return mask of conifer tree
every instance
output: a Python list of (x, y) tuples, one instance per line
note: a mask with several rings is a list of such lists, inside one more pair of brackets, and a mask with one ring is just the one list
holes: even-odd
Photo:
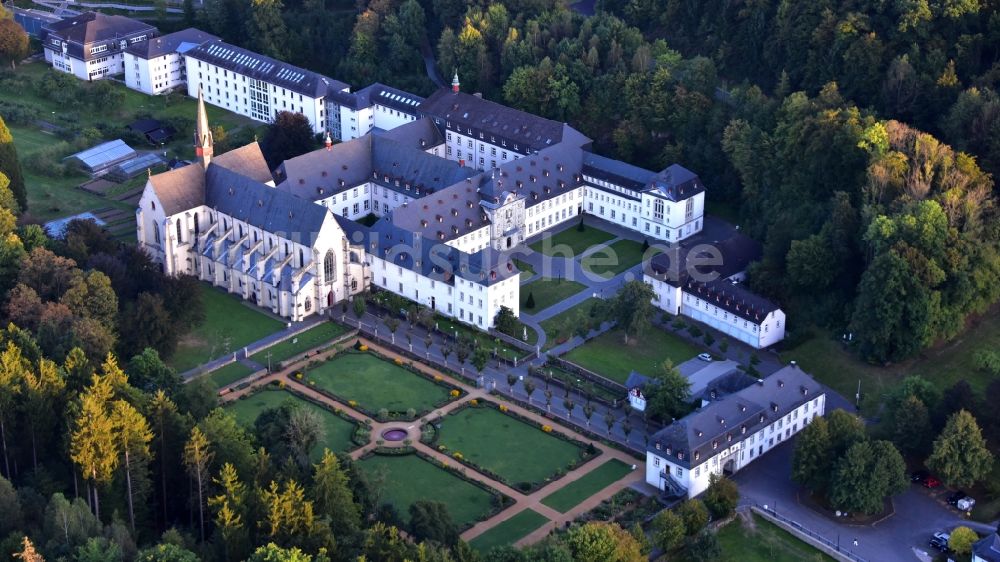
[(113, 406), (112, 417), (119, 449), (124, 461), (122, 465), (125, 474), (130, 527), (133, 533), (136, 533), (133, 480), (133, 466), (138, 481), (143, 483), (142, 490), (148, 489), (148, 461), (150, 457), (149, 444), (153, 437), (146, 419), (142, 414), (127, 402), (123, 400), (116, 400)]
[(20, 349), (12, 342), (8, 342), (7, 347), (0, 356), (0, 444), (2, 448), (4, 463), (4, 475), (9, 479), (11, 475), (7, 438), (7, 424), (13, 413), (16, 404), (15, 397), (19, 392), (21, 379), (27, 370), (26, 361), (22, 358)]
[(347, 475), (341, 467), (338, 457), (327, 449), (324, 453), (320, 462), (314, 466), (313, 493), (316, 514), (327, 518), (330, 527), (336, 537), (354, 534), (361, 526), (360, 510), (354, 499)]
[[(0, 118), (0, 170), (10, 181), (9, 188), (17, 201), (21, 210), (27, 209), (27, 199), (23, 175), (12, 136), (1, 115)], [(9, 209), (16, 213), (19, 209)]]
[(53, 414), (56, 401), (65, 388), (65, 382), (58, 372), (58, 366), (53, 362), (47, 359), (41, 359), (36, 370), (26, 369), (23, 374), (22, 392), (24, 396), (23, 407), (28, 422), (32, 448), (33, 468), (38, 469), (37, 441), (38, 433), (49, 428), (55, 419)]
[(92, 496), (92, 508), (96, 517), (100, 518), (99, 488), (110, 481), (118, 463), (118, 454), (114, 432), (115, 428), (108, 410), (113, 394), (111, 382), (108, 378), (94, 375), (91, 384), (81, 396), (79, 413), (75, 421), (71, 439), (71, 458), (80, 470), (83, 477), (88, 483), (88, 497)]
[(199, 427), (195, 426), (192, 430), (184, 451), (184, 463), (190, 476), (195, 480), (198, 497), (199, 527), (201, 542), (205, 541), (204, 514), (204, 500), (205, 486), (208, 475), (208, 470), (213, 454), (210, 448), (210, 443)]
[(226, 560), (241, 558), (243, 554), (242, 550), (246, 536), (245, 518), (246, 486), (241, 482), (234, 466), (225, 462), (218, 477), (212, 481), (221, 488), (222, 494), (208, 498), (208, 505), (215, 510), (214, 522), (222, 535)]

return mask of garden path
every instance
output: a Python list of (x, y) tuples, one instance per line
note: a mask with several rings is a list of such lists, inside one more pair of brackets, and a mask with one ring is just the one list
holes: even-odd
[[(518, 541), (517, 545), (522, 546), (534, 543), (548, 535), (551, 530), (564, 526), (622, 489), (644, 480), (642, 469), (637, 469), (593, 495), (565, 513), (561, 513), (543, 504), (542, 499), (574, 482), (610, 459), (616, 459), (629, 465), (637, 465), (636, 459), (630, 455), (604, 445), (558, 422), (513, 403), (503, 402), (511, 411), (539, 425), (551, 425), (561, 432), (577, 440), (592, 443), (602, 453), (557, 480), (531, 493), (526, 494), (470, 468), (464, 470), (467, 476), (499, 491), (515, 501), (512, 505), (487, 520), (479, 522), (461, 534), (462, 540), (469, 541), (526, 509), (531, 509), (547, 518), (548, 522)], [(345, 404), (334, 399), (295, 379), (294, 374), (300, 371), (308, 361), (322, 360), (351, 345), (354, 341), (346, 341), (334, 349), (305, 359), (255, 381), (250, 387), (225, 393), (222, 397), (223, 403), (232, 401), (274, 381), (283, 381), (287, 387), (317, 401), (340, 409), (359, 422), (371, 421), (371, 442), (351, 453), (351, 458), (357, 460), (376, 447), (375, 442), (385, 429), (403, 427), (415, 433), (417, 438), (412, 440), (411, 446), (441, 462), (456, 463), (451, 457), (419, 441), (419, 422), (376, 422)], [(433, 410), (433, 416), (442, 417), (472, 399), (497, 401), (503, 399), (419, 362), (412, 362), (413, 367), (433, 376), (440, 376), (445, 381), (466, 391), (468, 395)], [(389, 359), (410, 360), (379, 344), (362, 337), (360, 342)], [(402, 442), (387, 442), (382, 446), (403, 446)]]

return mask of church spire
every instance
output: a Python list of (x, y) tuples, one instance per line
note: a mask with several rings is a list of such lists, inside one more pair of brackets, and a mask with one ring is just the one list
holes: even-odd
[(208, 119), (201, 87), (199, 87), (198, 98), (197, 118), (194, 144), (196, 156), (200, 159), (203, 167), (207, 168), (213, 154), (213, 139), (211, 130), (208, 124)]

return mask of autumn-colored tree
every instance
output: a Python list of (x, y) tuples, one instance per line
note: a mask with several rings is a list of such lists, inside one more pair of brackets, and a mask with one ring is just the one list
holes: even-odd
[(224, 559), (240, 559), (243, 555), (242, 551), (246, 540), (247, 532), (245, 521), (246, 507), (246, 486), (241, 482), (234, 466), (225, 462), (218, 477), (212, 480), (221, 490), (221, 494), (208, 498), (208, 505), (215, 510), (214, 522), (217, 529), (221, 532), (225, 551)]
[(266, 513), (264, 520), (259, 523), (266, 534), (273, 539), (284, 541), (299, 539), (307, 535), (313, 530), (314, 524), (313, 502), (305, 498), (304, 488), (293, 480), (288, 480), (281, 486), (276, 482), (272, 481), (268, 487), (261, 491), (261, 502)]
[(16, 404), (15, 396), (20, 393), (20, 382), (28, 368), (27, 362), (22, 358), (20, 349), (12, 342), (8, 342), (5, 350), (0, 355), (0, 445), (3, 449), (4, 465), (4, 475), (9, 478), (11, 477), (7, 438), (7, 424), (14, 412)]
[(65, 381), (60, 375), (57, 364), (47, 359), (43, 359), (39, 361), (36, 369), (26, 369), (23, 373), (22, 385), (23, 399), (23, 407), (28, 423), (32, 446), (32, 453), (33, 467), (38, 468), (37, 442), (39, 433), (47, 433), (54, 424), (56, 418), (53, 414), (57, 401), (65, 388)]
[(71, 439), (71, 457), (88, 484), (88, 489), (92, 495), (92, 506), (95, 516), (100, 517), (99, 489), (111, 480), (120, 460), (116, 444), (115, 426), (110, 413), (110, 406), (114, 391), (109, 378), (93, 375), (91, 385), (81, 395), (79, 413), (75, 421)]
[(572, 552), (574, 560), (581, 562), (636, 562), (645, 561), (647, 557), (642, 555), (640, 545), (630, 533), (615, 523), (595, 522), (590, 522), (571, 529), (566, 537), (566, 542)]
[(143, 489), (148, 488), (148, 464), (150, 457), (149, 444), (153, 437), (146, 418), (130, 404), (124, 400), (116, 400), (112, 408), (111, 416), (116, 435), (117, 447), (122, 457), (122, 467), (125, 472), (127, 500), (130, 526), (133, 533), (136, 533), (133, 480), (133, 471), (137, 471), (137, 478), (144, 484)]
[(202, 543), (205, 539), (204, 501), (205, 487), (207, 482), (209, 466), (214, 453), (210, 450), (210, 443), (199, 427), (195, 426), (192, 430), (189, 438), (185, 446), (183, 459), (189, 475), (195, 480), (198, 499), (199, 525), (199, 532)]
[(22, 548), (21, 552), (13, 554), (14, 557), (23, 561), (24, 562), (45, 562), (44, 558), (38, 553), (31, 540), (25, 536), (22, 540)]
[(313, 481), (313, 496), (315, 500), (315, 509), (316, 515), (326, 518), (333, 533), (338, 537), (350, 535), (357, 531), (361, 524), (360, 510), (354, 499), (348, 476), (342, 468), (336, 455), (325, 448), (321, 461), (314, 466)]

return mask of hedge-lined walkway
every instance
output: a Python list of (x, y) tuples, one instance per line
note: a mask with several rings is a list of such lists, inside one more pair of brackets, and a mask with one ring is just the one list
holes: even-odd
[[(461, 538), (468, 542), (526, 509), (530, 509), (547, 518), (547, 523), (517, 541), (516, 546), (529, 545), (542, 539), (554, 529), (564, 525), (624, 488), (644, 481), (643, 469), (639, 467), (623, 478), (606, 487), (565, 513), (561, 513), (543, 504), (544, 498), (581, 478), (610, 459), (616, 459), (630, 465), (638, 464), (636, 459), (625, 453), (607, 446), (558, 423), (555, 419), (548, 418), (475, 387), (414, 360), (411, 366), (429, 375), (442, 377), (444, 381), (466, 391), (468, 395), (433, 410), (425, 418), (440, 419), (473, 399), (502, 403), (513, 413), (539, 426), (548, 425), (567, 436), (593, 445), (601, 453), (558, 479), (531, 493), (527, 494), (487, 476), (471, 468), (465, 470), (466, 476), (499, 491), (515, 501), (512, 505), (491, 518), (477, 523), (462, 533)], [(304, 371), (308, 362), (321, 361), (354, 344), (353, 338), (324, 353), (312, 356), (256, 381), (248, 388), (226, 393), (221, 397), (224, 403), (239, 399), (239, 397), (276, 381), (284, 382), (286, 388), (343, 411), (358, 422), (371, 424), (370, 443), (352, 452), (351, 457), (356, 460), (377, 448), (383, 431), (392, 428), (404, 428), (409, 432), (410, 446), (422, 453), (442, 462), (453, 465), (461, 464), (450, 456), (420, 441), (422, 421), (392, 421), (381, 423), (369, 418), (348, 405), (337, 400), (294, 378), (295, 373)], [(405, 363), (411, 363), (410, 359), (363, 337), (361, 343), (391, 361), (398, 358)], [(383, 442), (382, 447), (404, 446), (404, 442)]]

